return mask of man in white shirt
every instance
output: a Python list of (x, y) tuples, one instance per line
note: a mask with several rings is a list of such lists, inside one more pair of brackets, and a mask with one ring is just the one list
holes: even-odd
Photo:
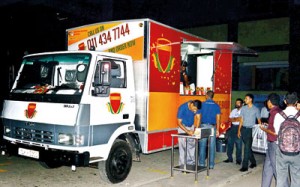
[(243, 101), (241, 98), (237, 98), (235, 102), (235, 109), (232, 110), (229, 117), (230, 118), (231, 126), (231, 128), (225, 133), (228, 133), (227, 153), (227, 155), (228, 159), (224, 160), (225, 163), (233, 162), (233, 157), (232, 157), (234, 146), (235, 143), (236, 147), (236, 164), (239, 165), (241, 164), (242, 158), (241, 159), (242, 153), (242, 139), (237, 137), (238, 128), (240, 123), (240, 119), (241, 109), (243, 105)]
[[(292, 156), (289, 156), (282, 153), (278, 147), (276, 150), (276, 161), (277, 183), (276, 187), (283, 187), (287, 186), (286, 182), (288, 179), (290, 173), (291, 183), (290, 187), (299, 187), (300, 185), (300, 154)], [(298, 93), (295, 92), (286, 94), (284, 101), (287, 106), (285, 110), (282, 111), (287, 115), (285, 116), (294, 116), (296, 115), (298, 111), (295, 107), (295, 105), (297, 101), (297, 94)], [(275, 133), (278, 135), (279, 130), (281, 125), (284, 120), (283, 116), (279, 113), (275, 115), (274, 124)], [(298, 121), (300, 122), (300, 117), (298, 117)]]

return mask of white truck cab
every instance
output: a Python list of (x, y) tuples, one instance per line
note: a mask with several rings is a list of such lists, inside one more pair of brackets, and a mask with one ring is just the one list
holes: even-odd
[(39, 159), (43, 166), (50, 168), (66, 164), (74, 166), (87, 166), (92, 162), (107, 161), (119, 164), (113, 167), (102, 167), (104, 170), (103, 175), (108, 177), (108, 180), (114, 183), (124, 180), (130, 171), (132, 160), (131, 146), (128, 146), (133, 142), (130, 134), (134, 131), (135, 99), (132, 60), (130, 56), (109, 53), (90, 51), (69, 51), (63, 52), (43, 53), (25, 56), (18, 75), (8, 98), (4, 103), (2, 114), (4, 129), (4, 138), (7, 142), (7, 151), (23, 156)]

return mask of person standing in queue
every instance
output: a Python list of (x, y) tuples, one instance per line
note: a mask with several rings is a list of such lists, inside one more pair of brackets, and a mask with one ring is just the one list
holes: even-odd
[[(178, 133), (185, 133), (191, 136), (194, 134), (194, 129), (199, 127), (200, 122), (201, 118), (201, 101), (197, 100), (192, 100), (185, 103), (184, 103), (179, 107), (177, 115), (178, 127)], [(185, 151), (187, 151), (187, 163), (185, 164), (191, 165), (195, 165), (195, 141), (194, 139), (190, 139), (178, 138), (179, 152), (179, 165), (184, 165), (185, 160), (184, 156)], [(187, 148), (185, 140), (189, 142), (187, 142)]]
[[(269, 110), (269, 115), (267, 127), (263, 125), (260, 126), (261, 129), (267, 133), (267, 150), (264, 162), (262, 176), (262, 181), (261, 186), (264, 187), (270, 187), (272, 182), (273, 177), (274, 175), (275, 181), (277, 177), (276, 172), (276, 163), (275, 152), (278, 147), (276, 143), (277, 137), (274, 127), (274, 119), (276, 114), (281, 112), (282, 111), (279, 107), (280, 100), (280, 96), (276, 93), (272, 93), (268, 95), (267, 102), (267, 106)], [(286, 184), (288, 184), (288, 181), (286, 181)]]
[[(242, 168), (239, 170), (242, 172), (248, 171), (248, 167), (253, 168), (257, 166), (255, 158), (252, 151), (252, 140), (253, 142), (252, 133), (252, 129), (255, 124), (257, 119), (258, 123), (261, 124), (260, 113), (259, 109), (253, 104), (254, 98), (253, 94), (246, 94), (245, 99), (245, 101), (244, 99), (246, 105), (242, 107), (241, 112), (241, 119), (238, 131), (238, 138), (242, 138), (242, 140), (244, 144), (244, 155), (242, 164)], [(248, 165), (249, 163), (249, 159), (251, 163), (249, 167)]]
[[(206, 101), (202, 103), (201, 115), (202, 117), (201, 118), (202, 122), (200, 126), (202, 128), (213, 128), (214, 130), (214, 134), (210, 139), (209, 166), (210, 169), (213, 169), (215, 164), (214, 160), (215, 160), (216, 139), (219, 135), (220, 117), (221, 112), (220, 107), (214, 100), (213, 102), (214, 93), (212, 90), (208, 90), (206, 94)], [(205, 167), (206, 151), (208, 138), (204, 138), (199, 141), (199, 166)]]
[[(286, 104), (286, 108), (281, 112), (276, 114), (274, 120), (274, 128), (277, 135), (277, 141), (276, 139), (277, 149), (275, 150), (276, 170), (277, 176), (276, 183), (276, 187), (300, 187), (300, 154), (296, 148), (299, 148), (300, 141), (299, 138), (299, 125), (300, 121), (299, 112), (295, 107), (298, 97), (296, 92), (288, 92), (284, 98), (284, 103)], [(285, 120), (290, 117), (293, 120)], [(286, 151), (292, 151), (290, 152), (284, 152)], [(292, 123), (294, 125), (289, 125)]]
[(232, 110), (229, 117), (230, 118), (231, 126), (229, 130), (227, 131), (228, 135), (227, 152), (227, 157), (229, 157), (225, 160), (223, 161), (226, 163), (233, 162), (233, 157), (232, 157), (234, 146), (235, 143), (236, 151), (236, 164), (239, 165), (241, 164), (242, 158), (242, 140), (239, 138), (237, 136), (238, 129), (240, 122), (241, 109), (243, 105), (243, 101), (241, 98), (237, 98), (235, 102), (235, 109)]

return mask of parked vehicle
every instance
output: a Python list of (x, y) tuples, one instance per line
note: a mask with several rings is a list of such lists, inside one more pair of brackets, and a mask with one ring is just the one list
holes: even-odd
[[(177, 133), (177, 122), (176, 115), (178, 106), (191, 99), (204, 100), (204, 92), (209, 89), (215, 90), (215, 99), (221, 107), (221, 132), (226, 130), (228, 118), (230, 112), (232, 57), (233, 53), (252, 54), (256, 52), (232, 42), (212, 42), (149, 19), (117, 21), (83, 26), (66, 30), (68, 51), (33, 54), (25, 56), (14, 84), (8, 98), (4, 102), (2, 114), (4, 129), (4, 138), (9, 153), (32, 158), (39, 160), (42, 165), (48, 168), (54, 168), (63, 165), (70, 165), (74, 171), (77, 166), (87, 166), (97, 162), (101, 176), (106, 182), (117, 183), (125, 180), (129, 173), (132, 165), (132, 160), (139, 161), (141, 152), (146, 154), (171, 148), (171, 134)], [(186, 61), (191, 84), (188, 90), (182, 85), (180, 78), (181, 61)]]

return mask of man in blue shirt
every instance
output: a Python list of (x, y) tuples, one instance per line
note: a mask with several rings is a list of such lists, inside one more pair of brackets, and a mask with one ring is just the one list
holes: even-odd
[[(212, 169), (214, 168), (215, 162), (214, 163), (215, 157), (216, 139), (219, 135), (220, 116), (221, 112), (220, 107), (214, 100), (213, 102), (214, 92), (210, 90), (211, 91), (207, 91), (206, 96), (206, 100), (202, 105), (201, 114), (202, 122), (200, 127), (203, 128), (213, 128), (214, 130), (214, 134), (210, 139), (210, 149), (209, 156), (210, 154), (209, 164), (209, 168)], [(207, 142), (208, 138), (204, 138), (199, 141), (199, 145), (200, 149), (199, 150), (199, 165), (201, 166), (205, 166), (206, 152)]]
[[(201, 113), (201, 101), (197, 100), (192, 100), (194, 101), (189, 101), (185, 103), (184, 103), (179, 107), (177, 115), (178, 124), (179, 128), (178, 129), (178, 133), (185, 133), (191, 136), (194, 134), (194, 128), (198, 128), (200, 123)], [(188, 141), (187, 148), (186, 146), (185, 139), (179, 137), (178, 141), (179, 149), (179, 165), (184, 165), (184, 157), (185, 149), (187, 152), (187, 164), (191, 165), (195, 165), (195, 140), (193, 139), (186, 139)]]

